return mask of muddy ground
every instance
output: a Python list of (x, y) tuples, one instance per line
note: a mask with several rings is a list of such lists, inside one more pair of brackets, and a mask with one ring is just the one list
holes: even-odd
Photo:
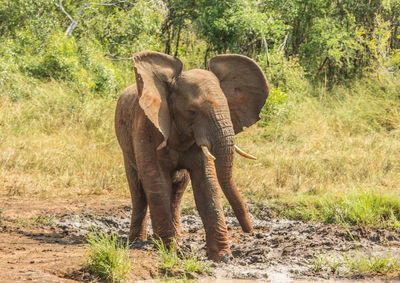
[[(12, 282), (29, 280), (35, 282), (66, 282), (87, 281), (94, 280), (83, 268), (85, 257), (84, 237), (91, 229), (117, 233), (121, 239), (125, 239), (129, 229), (129, 202), (104, 197), (90, 200), (60, 201), (39, 201), (3, 199), (0, 203), (1, 218), (0, 243), (0, 282)], [(350, 274), (343, 272), (336, 274), (325, 268), (317, 272), (313, 268), (316, 255), (323, 254), (327, 256), (350, 256), (354, 253), (400, 255), (400, 235), (395, 232), (382, 229), (363, 229), (359, 228), (349, 229), (338, 226), (268, 218), (268, 213), (262, 213), (260, 219), (253, 216), (254, 231), (249, 234), (243, 233), (235, 217), (227, 216), (227, 222), (231, 239), (232, 256), (229, 263), (212, 264), (212, 274), (196, 275), (198, 279), (247, 279), (276, 282), (329, 280), (387, 280), (400, 281), (400, 274), (371, 277)], [(134, 264), (129, 277), (133, 280), (145, 280), (159, 277), (157, 254), (152, 243), (148, 242), (143, 245), (134, 245), (130, 252)], [(183, 242), (181, 246), (184, 251), (195, 251), (200, 258), (206, 259), (204, 233), (201, 221), (197, 214), (192, 212), (182, 217)]]

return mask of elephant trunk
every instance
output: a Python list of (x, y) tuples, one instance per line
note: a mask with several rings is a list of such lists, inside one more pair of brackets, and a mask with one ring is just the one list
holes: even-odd
[(230, 116), (229, 111), (221, 111), (218, 113), (214, 113), (211, 118), (213, 121), (216, 128), (213, 132), (212, 141), (212, 151), (215, 156), (215, 167), (219, 183), (237, 218), (244, 232), (250, 232), (252, 229), (252, 224), (249, 218), (248, 213), (243, 200), (234, 182), (232, 173), (233, 171), (233, 162), (235, 150), (234, 143), (234, 131)]

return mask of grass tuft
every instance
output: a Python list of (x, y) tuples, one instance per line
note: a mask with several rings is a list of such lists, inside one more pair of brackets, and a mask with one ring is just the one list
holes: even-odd
[(128, 274), (132, 267), (132, 265), (129, 259), (129, 243), (123, 244), (119, 242), (115, 234), (107, 235), (103, 233), (92, 232), (87, 237), (87, 242), (86, 246), (87, 250), (87, 254), (86, 269), (92, 274), (101, 279), (111, 282), (127, 282), (129, 278)]
[(371, 276), (378, 275), (389, 275), (395, 272), (400, 272), (400, 262), (399, 255), (387, 254), (379, 254), (373, 255), (360, 252), (353, 252), (344, 256), (320, 254), (315, 254), (309, 268), (314, 272), (318, 273), (322, 271), (326, 271), (334, 274), (341, 275)]
[(193, 251), (189, 254), (185, 254), (177, 248), (177, 244), (175, 241), (170, 244), (168, 248), (161, 239), (152, 239), (157, 249), (159, 255), (160, 267), (163, 277), (173, 277), (183, 279), (194, 278), (193, 273), (201, 274), (210, 271), (210, 263), (207, 261), (200, 261)]
[(361, 255), (353, 256), (345, 256), (344, 260), (348, 267), (350, 273), (355, 274), (361, 274), (365, 275), (372, 274), (370, 275), (379, 274), (385, 275), (394, 272), (400, 272), (400, 262), (399, 255), (395, 256), (390, 254), (388, 255), (362, 256)]

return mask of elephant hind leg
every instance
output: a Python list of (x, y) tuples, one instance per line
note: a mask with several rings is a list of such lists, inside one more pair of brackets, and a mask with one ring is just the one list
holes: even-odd
[(126, 173), (127, 178), (130, 191), (132, 204), (131, 223), (129, 237), (129, 241), (132, 242), (138, 240), (147, 241), (147, 229), (148, 210), (148, 206), (145, 194), (142, 186), (139, 180), (137, 172), (128, 158), (124, 156), (124, 161)]
[(176, 231), (176, 237), (179, 242), (181, 240), (180, 227), (180, 206), (183, 195), (186, 188), (190, 181), (190, 177), (188, 171), (184, 169), (175, 171), (172, 177), (172, 188), (171, 207), (171, 211), (173, 220), (173, 224)]

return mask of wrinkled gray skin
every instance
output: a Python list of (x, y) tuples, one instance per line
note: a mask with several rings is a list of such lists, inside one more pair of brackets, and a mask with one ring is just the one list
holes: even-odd
[(226, 259), (230, 252), (227, 229), (223, 213), (219, 192), (221, 187), (244, 231), (249, 232), (253, 229), (245, 206), (232, 177), (234, 151), (234, 135), (259, 120), (259, 113), (267, 98), (269, 87), (264, 75), (259, 66), (252, 59), (239, 55), (219, 55), (209, 61), (209, 71), (197, 69), (182, 72), (183, 64), (175, 57), (152, 51), (145, 51), (134, 54), (136, 84), (129, 86), (120, 96), (116, 110), (115, 124), (117, 137), (123, 153), (126, 172), (132, 199), (132, 213), (130, 233), (130, 240), (147, 240), (146, 225), (149, 209), (155, 235), (160, 238), (168, 245), (173, 238), (180, 240), (180, 204), (183, 192), (191, 179), (196, 205), (204, 225), (206, 233), (207, 249), (209, 258), (217, 261)]

